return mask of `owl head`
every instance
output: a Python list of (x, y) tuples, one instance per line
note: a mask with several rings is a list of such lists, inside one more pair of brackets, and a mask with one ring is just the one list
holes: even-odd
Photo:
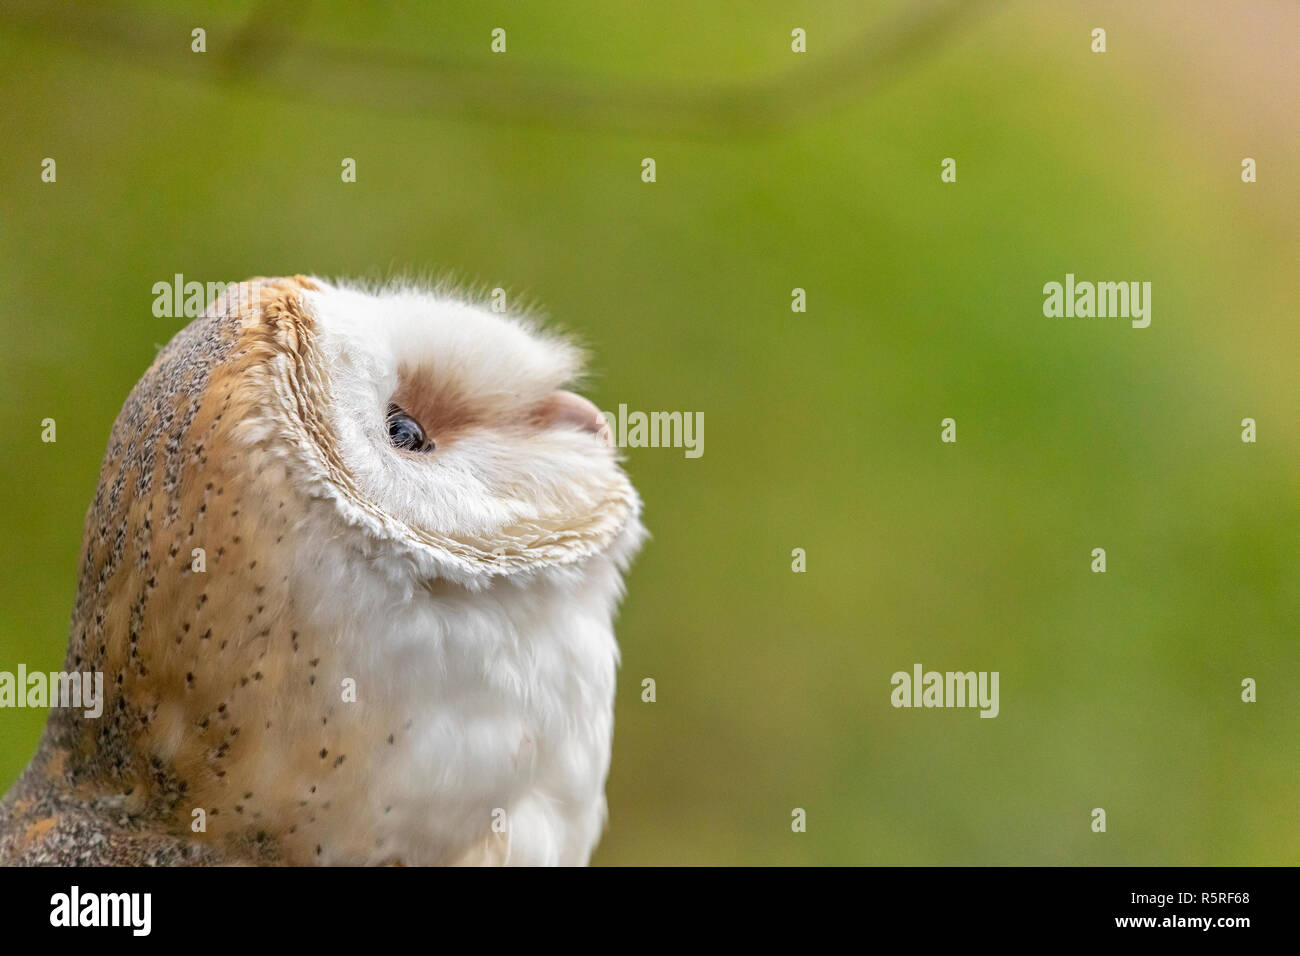
[(188, 832), (192, 812), (209, 814), (204, 839), (251, 857), (305, 862), (446, 861), (461, 858), (475, 841), (488, 841), (493, 808), (515, 813), (514, 854), (533, 839), (532, 860), (584, 860), (600, 831), (618, 653), (611, 626), (625, 567), (643, 538), (639, 503), (595, 406), (568, 388), (581, 376), (581, 352), (526, 318), (501, 314), (443, 289), (400, 284), (371, 288), (300, 276), (239, 283), (173, 339), (134, 388), (114, 426), (86, 532), (67, 668), (104, 672), (107, 699), (102, 722), (52, 717), (43, 759), (82, 787), (145, 802), (142, 812), (170, 832)]
[(598, 553), (624, 562), (640, 538), (639, 500), (618, 462), (605, 418), (594, 405), (566, 387), (581, 379), (583, 357), (579, 349), (525, 317), (504, 315), (445, 291), (404, 284), (372, 289), (301, 278), (290, 284), (252, 285), (256, 305), (240, 310), (240, 322), (259, 360), (246, 368), (246, 389), (258, 396), (239, 424), (238, 439), (279, 457), (302, 493), (330, 501), (348, 523), (379, 541), (390, 557), (405, 560), (415, 575), (478, 588), (494, 580), (571, 567)]

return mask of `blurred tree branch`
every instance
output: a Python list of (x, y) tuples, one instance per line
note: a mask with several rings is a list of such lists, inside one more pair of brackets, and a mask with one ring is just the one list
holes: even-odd
[(776, 133), (823, 114), (842, 103), (868, 95), (931, 52), (960, 26), (989, 7), (993, 0), (914, 0), (891, 23), (865, 31), (831, 53), (793, 57), (796, 66), (775, 76), (731, 85), (678, 87), (506, 65), (488, 61), (454, 61), (426, 55), (306, 44), (293, 32), (311, 0), (263, 0), (236, 31), (224, 37), (210, 31), (208, 55), (190, 53), (190, 25), (100, 4), (7, 0), (0, 8), (0, 26), (25, 28), (92, 53), (127, 58), (144, 68), (158, 69), (219, 82), (244, 84), (264, 92), (400, 115), (436, 115), (545, 126), (567, 125), (681, 137), (729, 138)]

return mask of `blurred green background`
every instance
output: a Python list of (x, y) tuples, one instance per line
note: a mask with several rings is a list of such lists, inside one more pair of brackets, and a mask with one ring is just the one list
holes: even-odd
[[(623, 655), (603, 864), (1293, 864), (1298, 861), (1300, 348), (1296, 290), (1300, 249), (1300, 17), (1295, 4), (1243, 3), (942, 3), (641, 2), (57, 5), (16, 1), (0, 9), (0, 294), (4, 398), (0, 409), (0, 669), (58, 667), (63, 657), (82, 527), (111, 424), (130, 387), (182, 321), (152, 317), (152, 284), (178, 273), (203, 282), (290, 273), (373, 276), (434, 270), (528, 297), (592, 347), (596, 374), (589, 392), (602, 408), (703, 411), (706, 453), (693, 461), (676, 448), (628, 450), (654, 538), (633, 569), (619, 630)], [(999, 670), (1002, 714), (891, 708), (889, 675), (919, 662), (930, 670)], [(1140, 331), (1121, 319), (1045, 319), (1041, 287), (1069, 271), (1082, 279), (1152, 281), (1152, 326)], [(20, 774), (38, 739), (43, 713), (0, 712), (0, 790)], [(958, 444), (940, 444), (940, 419), (957, 419)], [(1092, 548), (1107, 548), (1108, 573), (1089, 572)], [(190, 53), (191, 28), (207, 29), (208, 53)], [(1241, 418), (1258, 420), (1258, 444), (1240, 441)], [(1258, 680), (1258, 703), (1240, 702), (1241, 678)], [(493, 27), (507, 29), (507, 54), (488, 51)], [(1108, 833), (1090, 832), (1091, 808), (1107, 809)], [(357, 159), (358, 182), (340, 182), (341, 158)], [(1259, 182), (1240, 182), (1244, 156), (1258, 160)], [(808, 54), (790, 52), (792, 28), (807, 30)], [(1107, 29), (1108, 53), (1090, 52), (1092, 28)], [(57, 444), (39, 441), (44, 417), (58, 420)], [(957, 159), (957, 183), (940, 183), (942, 158)], [(57, 159), (57, 184), (39, 181), (45, 156)], [(807, 573), (791, 573), (791, 549), (807, 549)], [(642, 678), (657, 680), (657, 703), (640, 702)], [(791, 312), (792, 288), (807, 289), (808, 312)], [(658, 182), (641, 182), (642, 158), (656, 159)], [(807, 810), (807, 833), (791, 832), (794, 807)]]

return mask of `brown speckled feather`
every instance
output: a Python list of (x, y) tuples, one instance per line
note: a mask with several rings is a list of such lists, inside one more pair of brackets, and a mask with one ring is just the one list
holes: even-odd
[[(307, 861), (312, 853), (312, 824), (329, 811), (328, 778), (346, 762), (347, 740), (333, 737), (328, 723), (333, 704), (314, 678), (330, 650), (295, 632), (285, 565), (290, 535), (304, 506), (297, 498), (279, 493), (286, 476), (273, 458), (251, 459), (231, 435), (252, 408), (267, 401), (266, 380), (246, 371), (280, 352), (292, 358), (312, 331), (294, 296), (312, 280), (297, 277), (246, 284), (254, 309), (243, 315), (224, 299), (176, 336), (134, 388), (114, 426), (85, 529), (79, 586), (72, 618), (66, 670), (103, 672), (105, 700), (102, 718), (86, 719), (78, 709), (54, 709), (36, 759), (0, 805), (0, 863), (109, 865)], [(264, 766), (268, 753), (298, 769), (285, 780), (319, 775), (322, 783), (298, 795), (259, 793), (240, 762), (253, 753)], [(275, 721), (289, 703), (319, 698), (320, 733), (289, 745), (275, 733)], [(291, 796), (307, 813), (291, 822), (261, 808), (285, 806)], [(205, 551), (206, 571), (193, 571), (195, 548)], [(195, 810), (206, 814), (206, 832), (194, 832)]]

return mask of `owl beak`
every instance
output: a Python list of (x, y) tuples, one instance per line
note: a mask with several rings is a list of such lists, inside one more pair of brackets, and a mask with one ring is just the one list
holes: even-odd
[(608, 446), (613, 446), (612, 437), (607, 419), (594, 403), (575, 393), (565, 390), (555, 390), (539, 404), (537, 412), (539, 421), (546, 427), (555, 426), (577, 427), (595, 435)]

